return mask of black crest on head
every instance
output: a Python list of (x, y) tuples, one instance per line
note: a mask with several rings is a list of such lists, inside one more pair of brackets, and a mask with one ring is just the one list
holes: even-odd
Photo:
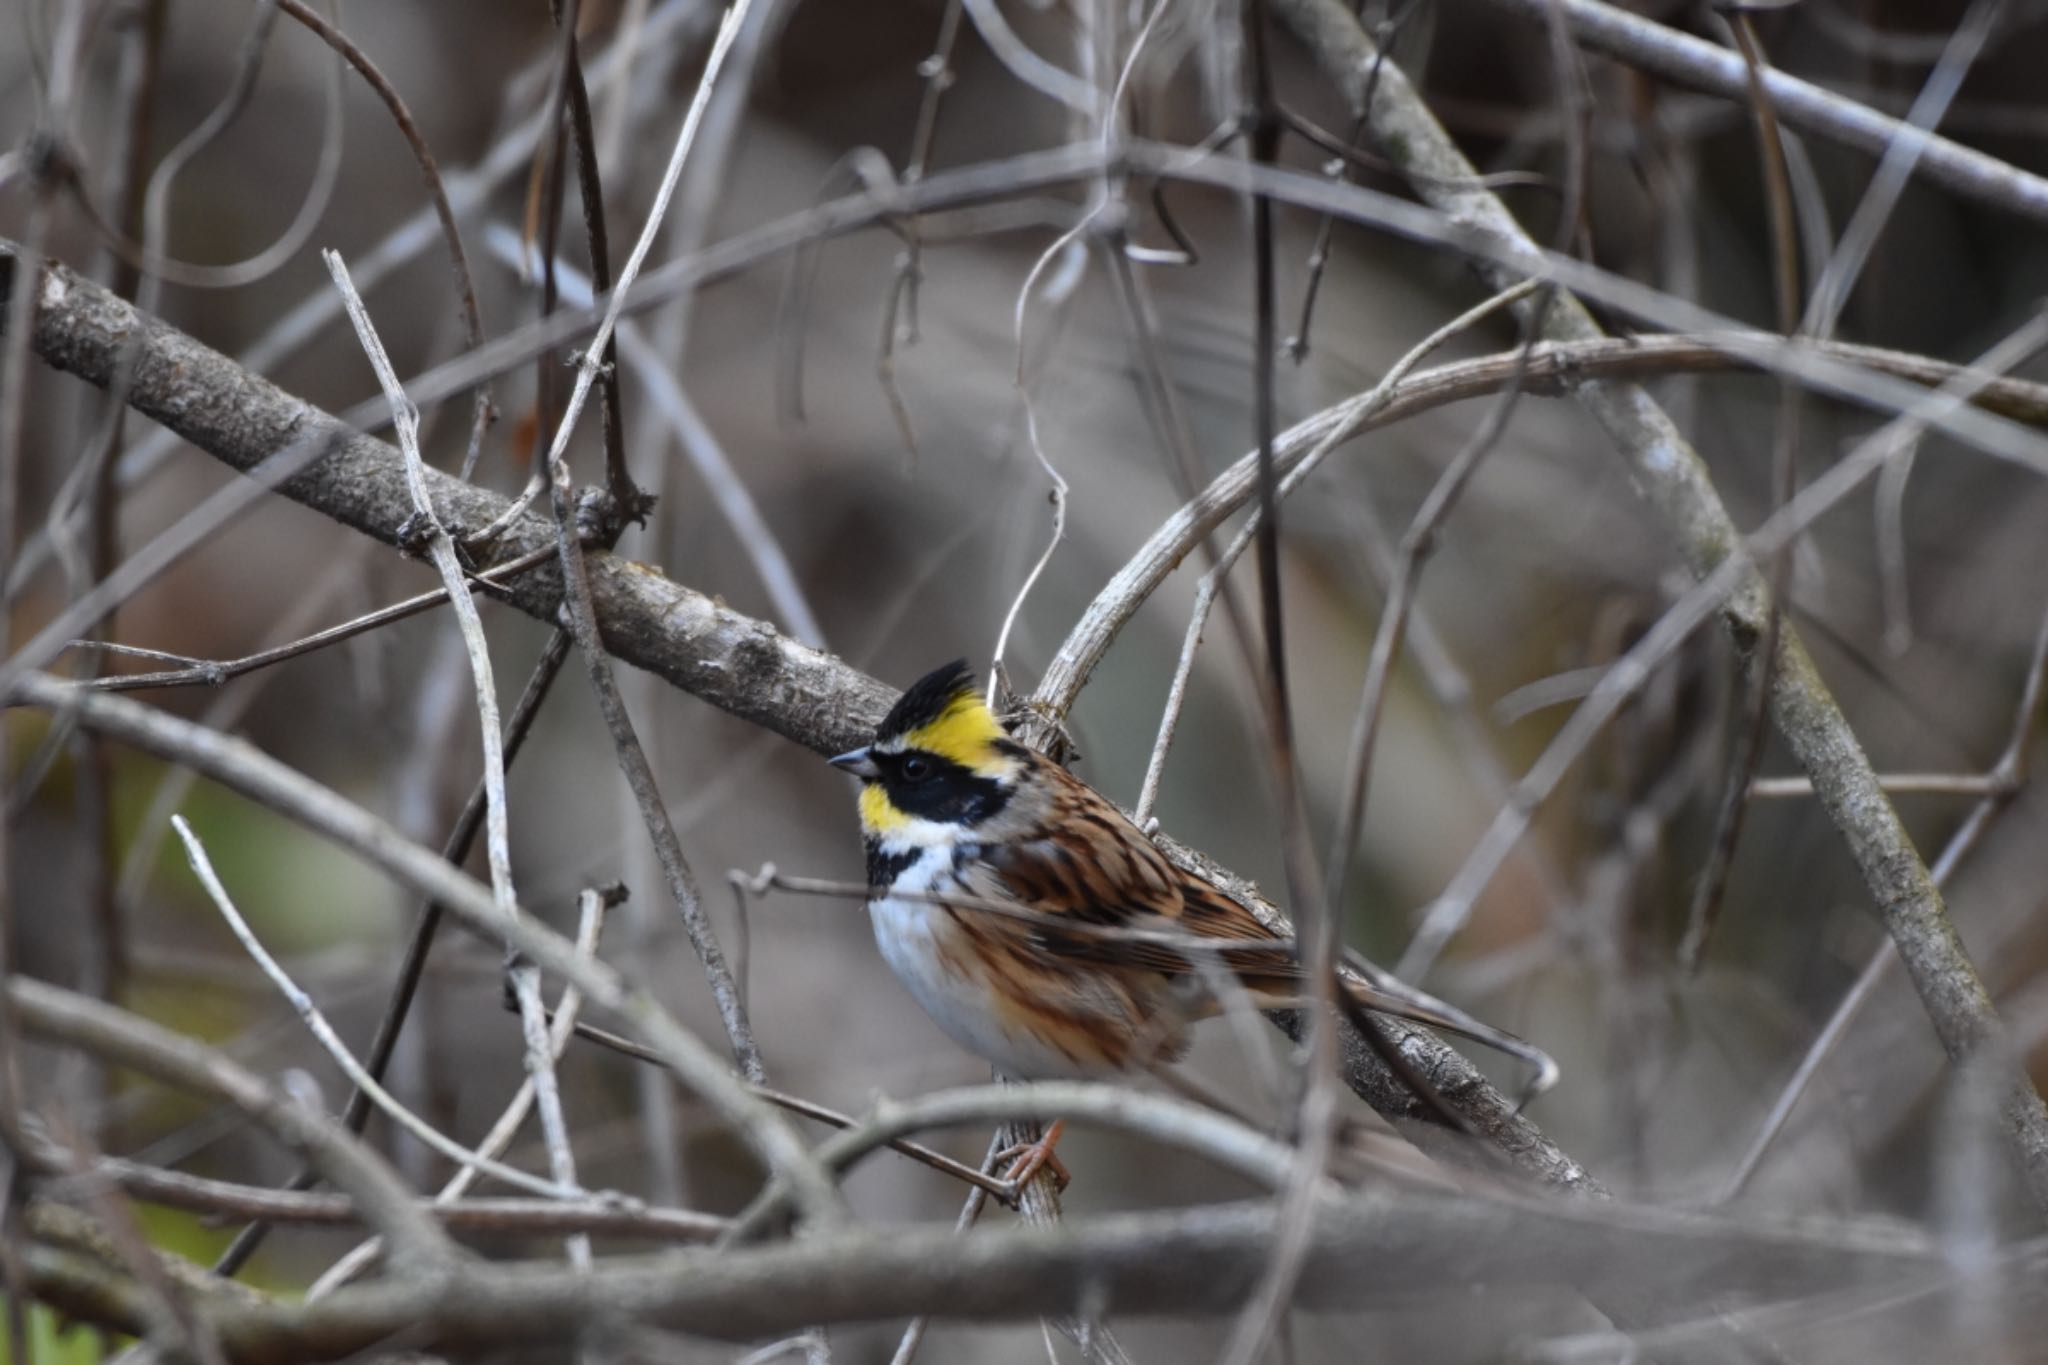
[(877, 742), (895, 738), (937, 719), (958, 696), (975, 688), (975, 675), (965, 659), (959, 659), (934, 670), (911, 685), (886, 716), (876, 732)]

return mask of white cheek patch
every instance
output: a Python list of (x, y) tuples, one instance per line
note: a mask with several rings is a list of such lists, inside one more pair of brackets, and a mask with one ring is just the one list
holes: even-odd
[(896, 855), (936, 848), (949, 848), (966, 840), (970, 831), (957, 823), (933, 821), (898, 813), (887, 832), (879, 835), (878, 842), (883, 853)]

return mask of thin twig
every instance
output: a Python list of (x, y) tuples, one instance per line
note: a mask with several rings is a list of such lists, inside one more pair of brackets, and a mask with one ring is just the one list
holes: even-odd
[[(1820, 336), (1833, 335), (1841, 313), (1910, 178), (1924, 162), (1931, 171), (1946, 142), (1934, 133), (1996, 28), (2007, 0), (1975, 0), (1953, 31), (1905, 119), (1897, 123), (1882, 150), (1881, 158), (1815, 285), (1802, 319), (1801, 328)], [(1770, 107), (1782, 113), (1781, 100), (1772, 94)]]
[[(74, 645), (180, 664), (178, 668), (148, 673), (107, 675), (86, 680), (83, 684), (99, 691), (120, 692), (187, 686), (219, 686), (236, 678), (303, 655), (431, 609), (450, 600), (446, 588), (423, 593), (283, 644), (228, 660), (204, 660), (108, 642), (76, 641)], [(468, 588), (491, 588), (553, 558), (553, 549), (542, 547), (475, 574), (465, 572)]]
[[(1984, 773), (1947, 773), (1941, 772), (1882, 774), (1878, 776), (1879, 785), (1889, 794), (1984, 796), (2004, 794), (2011, 790), (2011, 780), (1995, 769)], [(1814, 796), (1814, 785), (1810, 776), (1758, 777), (1750, 784), (1750, 795), (1756, 799), (1804, 798)]]
[[(900, 333), (905, 341), (916, 342), (919, 330), (919, 290), (923, 277), (922, 257), (924, 244), (921, 221), (912, 215), (898, 225), (904, 243), (884, 308), (876, 374), (910, 459), (915, 462), (918, 450), (914, 424), (897, 380), (896, 356)], [(952, 57), (963, 15), (963, 0), (946, 0), (932, 52), (917, 66), (924, 87), (900, 183), (914, 184), (927, 173), (941, 104), (956, 78)]]
[[(1993, 208), (2039, 221), (2048, 220), (2048, 179), (1939, 135), (1921, 133), (1863, 103), (1774, 69), (1767, 75), (1767, 88), (1781, 120), (1793, 129), (1883, 158), (1896, 145), (1922, 143), (1917, 170), (1926, 180)], [(1575, 39), (1586, 47), (1682, 87), (1743, 102), (1747, 79), (1740, 56), (1666, 25), (1596, 0), (1489, 0), (1494, 7), (1544, 22), (1555, 6), (1571, 24)]]
[[(564, 78), (568, 112), (568, 140), (576, 155), (577, 179), (593, 288), (600, 294), (612, 289), (611, 252), (591, 102), (584, 75), (578, 26), (581, 2), (554, 0), (555, 20), (563, 26)], [(651, 503), (635, 483), (626, 458), (620, 376), (617, 367), (616, 337), (604, 340), (599, 357), (600, 420), (605, 466), (605, 489), (611, 500), (613, 519), (619, 523), (644, 521)], [(552, 284), (558, 264), (549, 252), (549, 279)]]
[[(455, 217), (437, 162), (402, 96), (374, 62), (336, 26), (328, 23), (299, 0), (275, 0), (281, 10), (312, 31), (357, 69), (391, 114), (392, 120), (413, 154), (431, 200), (431, 206), (448, 249), (467, 346), (474, 348), (483, 344), (484, 332), (480, 308)], [(490, 386), (481, 385), (474, 396), (470, 436), (461, 467), (461, 478), (472, 476), (493, 411)]]
[[(694, 96), (679, 131), (643, 228), (609, 295), (594, 334), (576, 365), (577, 378), (542, 460), (542, 468), (551, 470), (561, 463), (571, 435), (592, 386), (605, 367), (602, 362), (630, 292), (651, 249), (702, 120), (709, 95), (752, 0), (737, 0), (724, 16)], [(542, 489), (537, 480), (506, 512), (476, 534), (479, 541), (494, 538), (512, 525)]]
[[(889, 1142), (891, 1150), (979, 1189), (1007, 1204), (1015, 1203), (1016, 1191), (1009, 1185), (932, 1149), (902, 1138)], [(843, 1130), (854, 1126), (859, 1121), (811, 1100), (763, 1085), (751, 1087), (763, 1100), (787, 1111)], [(659, 1054), (639, 1043), (586, 1022), (574, 1022), (574, 1035), (621, 1054), (659, 1066), (664, 1064)]]
[(1029, 87), (1086, 118), (1094, 114), (1102, 96), (1093, 86), (1044, 58), (1029, 47), (1010, 26), (995, 0), (964, 0), (967, 13), (983, 43), (1010, 74)]
[(787, 1175), (810, 1218), (826, 1223), (837, 1221), (840, 1202), (788, 1125), (749, 1093), (697, 1038), (679, 1025), (638, 982), (614, 967), (582, 957), (572, 944), (524, 913), (510, 920), (499, 914), (488, 890), (373, 815), (251, 745), (118, 697), (85, 693), (36, 673), (16, 679), (4, 702), (47, 710), (73, 705), (81, 724), (168, 759), (183, 763), (374, 862), (411, 889), (437, 901), (486, 941), (504, 942), (583, 991), (594, 1005), (617, 1012), (642, 1039), (659, 1050), (666, 1065), (740, 1134), (773, 1172)]
[[(2048, 675), (2048, 612), (2043, 613), (2023, 680), (2007, 745), (1986, 777), (1982, 797), (1945, 845), (1930, 874), (1937, 885), (1943, 885), (1993, 822), (2018, 796), (2030, 775), (2033, 740), (2039, 723), (2040, 702)], [(1721, 1204), (1739, 1196), (1784, 1128), (1803, 1093), (1900, 954), (1889, 940), (1880, 944), (1813, 1041), (1713, 1201)]]
[[(1697, 879), (1678, 956), (1682, 969), (1698, 974), (1716, 922), (1749, 804), (1749, 788), (1761, 756), (1768, 725), (1771, 685), (1783, 623), (1784, 597), (1795, 541), (1788, 540), (1771, 555), (1767, 570), (1769, 609), (1763, 642), (1750, 661), (1748, 687), (1731, 692), (1731, 706), (1745, 706), (1727, 760), (1722, 795), (1705, 863)], [(1769, 215), (1777, 325), (1789, 338), (1802, 332), (1798, 303), (1800, 274), (1793, 198), (1783, 138), (1764, 78), (1767, 67), (1760, 40), (1748, 14), (1737, 11), (1725, 17), (1748, 74), (1762, 181)], [(1774, 509), (1789, 500), (1796, 490), (1802, 393), (1794, 382), (1781, 378), (1773, 439), (1771, 501)], [(1822, 335), (1831, 334), (1831, 325), (1804, 329)]]
[[(266, 1221), (304, 1226), (355, 1227), (365, 1218), (347, 1194), (285, 1190), (209, 1178), (116, 1157), (101, 1156), (82, 1166), (66, 1166), (71, 1173), (41, 1185), (38, 1193), (51, 1199), (71, 1199), (94, 1185), (114, 1185), (131, 1198), (208, 1217)], [(729, 1227), (727, 1219), (687, 1210), (637, 1207), (604, 1198), (571, 1201), (518, 1197), (501, 1197), (445, 1202), (418, 1200), (420, 1210), (451, 1231), (508, 1236), (589, 1234), (664, 1241), (697, 1242), (713, 1240)]]
[[(1777, 728), (1808, 769), (1914, 979), (1923, 1005), (1946, 1049), (1954, 1058), (1984, 1057), (1999, 1078), (2001, 1119), (2035, 1206), (2048, 1209), (2048, 1106), (2006, 1048), (2005, 1031), (1981, 977), (1957, 937), (1944, 901), (1796, 631), (1783, 630), (1770, 701)], [(1579, 401), (1619, 448), (1632, 475), (1663, 516), (1679, 552), (1696, 579), (1710, 581), (1732, 566), (1731, 594), (1715, 600), (1732, 641), (1745, 655), (1763, 639), (1770, 609), (1769, 588), (1758, 568), (1736, 549), (1741, 537), (1703, 461), (1646, 391), (1631, 386), (1591, 382), (1577, 391)], [(1381, 78), (1371, 105), (1358, 107), (1401, 161), (1433, 175), (1470, 173), (1470, 164), (1407, 82), (1391, 71)], [(1272, 0), (1350, 95), (1372, 57), (1372, 45), (1338, 0)], [(1465, 235), (1496, 251), (1532, 252), (1536, 249), (1508, 210), (1487, 192), (1421, 184), (1416, 189), (1439, 211), (1459, 217)], [(1599, 326), (1575, 299), (1560, 294), (1543, 331), (1554, 340), (1597, 336)], [(2048, 336), (2039, 315), (1998, 351), (2022, 356)], [(1545, 274), (1574, 290), (1580, 269), (1549, 254)], [(1779, 117), (1789, 122), (1790, 98), (1772, 87)], [(1553, 0), (1575, 13), (1589, 0)], [(1814, 483), (1821, 488), (1852, 458)], [(1903, 417), (1886, 431), (1917, 426)]]
[[(825, 648), (824, 634), (789, 558), (730, 459), (663, 354), (633, 322), (622, 322), (617, 332), (619, 350), (646, 389), (646, 396), (667, 420), (675, 436), (710, 491), (714, 502), (749, 558), (786, 632), (810, 646)], [(590, 281), (567, 265), (557, 263), (557, 285), (577, 306), (588, 306), (595, 298)], [(516, 264), (524, 258), (516, 234), (502, 225), (493, 225), (486, 233), (486, 245), (501, 258)]]
[[(1286, 341), (1287, 358), (1298, 365), (1307, 358), (1314, 312), (1334, 240), (1337, 215), (1326, 213), (1320, 217), (1309, 254), (1295, 330)], [(1369, 124), (1363, 116), (1356, 117), (1348, 140), (1321, 136), (1321, 129), (1282, 108), (1276, 110), (1288, 128), (1335, 157), (1323, 167), (1332, 178), (1344, 177), (1350, 163), (1361, 162), (1378, 169), (1388, 164), (1356, 147)], [(1416, 0), (1409, 0), (1387, 14), (1374, 28), (1374, 38), (1382, 62), (1388, 59), (1409, 20), (1423, 8)], [(1368, 78), (1366, 104), (1370, 103), (1371, 82), (1376, 75)]]
[(278, 0), (260, 0), (238, 59), (235, 79), (219, 104), (157, 165), (145, 196), (143, 241), (134, 241), (102, 212), (76, 176), (67, 177), (73, 199), (108, 246), (144, 276), (145, 286), (137, 301), (147, 311), (155, 311), (159, 286), (166, 282), (193, 289), (240, 289), (271, 276), (299, 253), (323, 217), (339, 179), (343, 146), (343, 61), (332, 62), (325, 86), (325, 118), (320, 153), (311, 182), (289, 225), (271, 245), (240, 261), (218, 266), (192, 264), (164, 254), (170, 188), (186, 167), (240, 117), (254, 92), (268, 40), (278, 13)]
[[(556, 30), (547, 85), (545, 135), (537, 146), (529, 176), (523, 227), (525, 240), (534, 242), (538, 261), (538, 317), (544, 321), (557, 309), (556, 270), (571, 129), (564, 117), (572, 78), (576, 72), (577, 31), (580, 23), (581, 0), (548, 0), (548, 9)], [(559, 417), (557, 398), (559, 367), (557, 357), (546, 353), (535, 358), (534, 417), (537, 433), (551, 431)], [(525, 504), (544, 486), (544, 448), (537, 443), (531, 452), (535, 466), (519, 502)], [(479, 534), (479, 541), (488, 541), (497, 529), (492, 526)]]
[[(476, 1147), (479, 1152), (496, 1157), (506, 1152), (533, 1107), (538, 1093), (530, 1059), (528, 1074)], [(583, 1002), (582, 993), (572, 984), (565, 986), (557, 1008), (547, 1019), (548, 1033), (540, 1040), (546, 1056), (542, 1072), (550, 1071), (577, 1025)], [(371, 1239), (340, 1258), (308, 1288), (308, 1298), (321, 1297), (354, 1277), (375, 1260), (382, 1250), (379, 1239)], [(581, 958), (593, 959), (602, 930), (604, 913), (610, 901), (603, 892), (588, 889), (579, 896), (579, 917), (575, 947)], [(434, 1196), (433, 1204), (444, 1208), (462, 1199), (476, 1178), (475, 1168), (459, 1168)]]
[[(1446, 466), (1404, 532), (1363, 681), (1345, 768), (1349, 777), (1335, 827), (1326, 876), (1334, 904), (1343, 905), (1362, 831), (1379, 723), (1393, 666), (1402, 648), (1424, 565), (1436, 546), (1441, 526), (1484, 459), (1498, 443), (1524, 386), (1518, 379), (1511, 380), (1488, 410), (1485, 420)], [(1539, 301), (1516, 355), (1526, 357), (1546, 306)], [(1525, 294), (1511, 289), (1488, 302), (1523, 303)]]
[[(1015, 358), (1012, 382), (1023, 412), (1026, 438), (1031, 453), (1047, 477), (1052, 515), (1051, 532), (1044, 549), (1024, 578), (1005, 613), (990, 654), (988, 701), (992, 706), (998, 703), (998, 689), (1003, 679), (1007, 642), (1026, 600), (1063, 539), (1069, 485), (1047, 455), (1038, 429), (1037, 406), (1031, 385), (1031, 352), (1027, 345), (1028, 308), (1033, 293), (1056, 259), (1075, 251), (1087, 219), (1055, 238), (1036, 258), (1017, 292), (1012, 311), (1012, 346)], [(1073, 270), (1054, 277), (1048, 291), (1057, 305), (1070, 296), (1077, 279)], [(1085, 270), (1085, 254), (1073, 258)]]
[[(863, 1120), (821, 1143), (816, 1159), (826, 1169), (840, 1176), (868, 1155), (913, 1132), (965, 1124), (1059, 1117), (1127, 1132), (1196, 1156), (1273, 1192), (1284, 1188), (1294, 1162), (1294, 1150), (1229, 1116), (1176, 1097), (1142, 1093), (1126, 1086), (1081, 1082), (1029, 1082), (960, 1087), (900, 1101), (879, 1099)], [(786, 1201), (782, 1187), (773, 1184), (737, 1217), (728, 1245), (743, 1245), (759, 1235)]]
[[(486, 851), (494, 899), (502, 915), (519, 914), (512, 876), (505, 777), (506, 763), (494, 671), (480, 616), (468, 592), (453, 540), (436, 513), (424, 481), (424, 464), (417, 441), (417, 418), (338, 253), (323, 253), (337, 287), (343, 292), (349, 316), (393, 411), (394, 424), (417, 514), (424, 525), (428, 550), (452, 603), (470, 665), (482, 743)], [(554, 1182), (562, 1188), (577, 1190), (574, 1159), (548, 1044), (537, 967), (516, 958), (509, 969), (521, 1020), (527, 1070), (534, 1091)], [(588, 1238), (577, 1234), (568, 1241), (570, 1264), (587, 1270), (591, 1257)]]
[(413, 1196), (384, 1161), (336, 1122), (259, 1078), (216, 1050), (119, 1008), (40, 982), (17, 976), (7, 983), (8, 1004), (27, 1031), (89, 1050), (100, 1057), (227, 1104), (290, 1148), (303, 1152), (351, 1200), (363, 1219), (391, 1242), (394, 1263), (430, 1282), (452, 1259), (455, 1248), (444, 1232), (419, 1209)]
[[(430, 899), (416, 914), (414, 926), (365, 1060), (369, 1073), (381, 1081), (393, 1057), (442, 918), (441, 906)], [(509, 718), (504, 743), (506, 764), (515, 761), (566, 658), (571, 644), (565, 632), (553, 633)], [(479, 778), (443, 846), (442, 855), (452, 866), (461, 867), (483, 823), (487, 792)], [(269, 1225), (259, 1220), (243, 1228), (215, 1262), (214, 1274), (234, 1276), (266, 1238)], [(343, 1124), (351, 1132), (360, 1133), (373, 1110), (368, 1094), (354, 1089), (343, 1111)], [(302, 1166), (286, 1187), (293, 1190), (311, 1189), (316, 1174), (310, 1166)]]
[(234, 906), (201, 845), (182, 816), (173, 816), (173, 825), (185, 844), (191, 866), (232, 932), (306, 1026), (309, 1031), (355, 1086), (371, 1096), (377, 1107), (407, 1131), (447, 1159), (533, 1193), (550, 1197), (581, 1198), (583, 1191), (512, 1168), (457, 1143), (412, 1112), (369, 1075), (312, 1001), (267, 951)]
[(702, 898), (643, 747), (639, 743), (598, 632), (597, 614), (580, 537), (582, 532), (564, 464), (557, 464), (551, 485), (564, 587), (561, 611), (582, 655), (597, 703), (612, 738), (621, 772), (635, 799), (659, 859), (669, 891), (705, 973), (726, 1032), (729, 1046), (745, 1078), (759, 1083), (766, 1073), (746, 1012), (702, 903)]

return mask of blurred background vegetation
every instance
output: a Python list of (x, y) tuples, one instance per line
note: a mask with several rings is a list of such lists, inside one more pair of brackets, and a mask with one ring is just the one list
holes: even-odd
[[(1791, 1071), (1884, 940), (1853, 863), (1810, 798), (1754, 803), (1702, 971), (1683, 972), (1675, 952), (1724, 783), (1736, 686), (1729, 649), (1710, 628), (1684, 647), (1578, 765), (1427, 985), (1559, 1054), (1565, 1077), (1533, 1117), (1615, 1190), (1678, 1204), (1716, 1199)], [(825, 647), (894, 685), (962, 653), (985, 666), (1002, 617), (1051, 530), (1045, 480), (1026, 439), (1015, 322), (1026, 274), (1075, 213), (1079, 191), (934, 223), (890, 387), (877, 373), (902, 240), (870, 230), (708, 287), (641, 320), (789, 560)], [(1568, 402), (1529, 397), (1445, 526), (1388, 708), (1348, 926), (1352, 944), (1390, 961), (1569, 710), (1573, 678), (1614, 660), (1686, 585), (1681, 561), (1603, 436)], [(200, 830), (240, 906), (352, 1041), (369, 1037), (415, 907), (384, 879), (270, 813), (126, 750), (70, 744), (27, 786), (48, 719), (8, 712), (16, 969), (67, 984), (106, 979), (124, 1003), (340, 1102), (346, 1085), (227, 936), (166, 830), (173, 808)], [(860, 877), (851, 791), (812, 755), (639, 675), (627, 693), (725, 943), (742, 954), (755, 1027), (777, 1084), (839, 1108), (983, 1077), (893, 983), (855, 903), (774, 896), (738, 912), (727, 869)], [(1791, 561), (1791, 612), (1881, 772), (1982, 772), (2005, 745), (2048, 582), (2048, 507), (2032, 475), (1930, 437), (1902, 490), (1904, 600), (1886, 602), (1882, 497), (1867, 489), (1814, 526)], [(166, 254), (206, 265), (247, 259), (287, 234), (309, 193), (327, 195), (284, 263), (237, 289), (161, 288), (161, 315), (231, 356), (262, 348), (291, 310), (331, 293), (318, 250), (359, 262), (425, 207), (419, 174), (380, 102), (310, 33), (278, 22), (246, 109), (170, 187)], [(1888, 1212), (1974, 1233), (2007, 1229), (2010, 1174), (1982, 1105), (1953, 1084), (1912, 990), (1892, 972), (1857, 1016), (1736, 1205), (1775, 1212)], [(437, 846), (479, 769), (473, 697), (452, 622), (436, 611), (215, 688), (149, 693), (150, 702), (231, 729)], [(1599, 264), (1764, 328), (1772, 326), (1770, 238), (1749, 112), (1588, 58), (1586, 255)], [(907, 166), (944, 3), (785, 3), (752, 62), (729, 152), (677, 211), (713, 241), (851, 188), (861, 148)], [(1179, 501), (1143, 405), (1129, 333), (1098, 265), (1079, 247), (1054, 262), (1060, 296), (1031, 298), (1024, 374), (1046, 455), (1073, 487), (1067, 538), (1023, 613), (1007, 667), (1027, 688), (1089, 599)], [(1347, 445), (1287, 508), (1283, 554), (1291, 659), (1311, 819), (1327, 838), (1391, 545), (1486, 408), (1477, 402), (1405, 422)], [(404, 97), (452, 185), (496, 153), (509, 168), (459, 217), (491, 336), (536, 317), (537, 294), (491, 245), (527, 221), (533, 158), (503, 150), (546, 103), (557, 34), (542, 4), (350, 5), (340, 22)], [(569, 926), (578, 888), (624, 880), (605, 951), (641, 964), (708, 1039), (718, 1024), (580, 675), (572, 667), (510, 777), (520, 898)], [(432, 572), (283, 499), (267, 499), (120, 608), (114, 639), (194, 657), (232, 658), (435, 586)], [(164, 26), (143, 164), (155, 164), (233, 84), (254, 6), (8, 0), (0, 44), (0, 127), (15, 146), (36, 126), (53, 35), (82, 9), (86, 45), (69, 142), (94, 193), (119, 184), (124, 78), (154, 13)], [(1964, 362), (2037, 310), (2048, 271), (2038, 224), (1915, 182), (1893, 212), (1843, 318), (1841, 337)], [(1543, 178), (1503, 192), (1540, 240), (1553, 235), (1570, 128), (1539, 29), (1478, 0), (1439, 0), (1409, 15), (1394, 51), (1478, 165)], [(1368, 388), (1396, 356), (1486, 291), (1450, 253), (1337, 224), (1300, 359), (1278, 369), (1284, 423)], [(1159, 300), (1166, 360), (1208, 473), (1252, 448), (1251, 272), (1242, 204), (1182, 185), (1163, 194), (1197, 261), (1142, 267)], [(615, 262), (638, 230), (717, 16), (697, 0), (582, 6)], [(578, 1046), (562, 1069), (585, 1182), (725, 1213), (752, 1188), (751, 1166), (731, 1136), (622, 1058)], [(1219, 623), (1202, 652), (1158, 809), (1164, 829), (1278, 891), (1278, 839), (1242, 660)], [(457, 1136), (480, 1133), (522, 1075), (495, 950), (446, 936), (398, 1056), (394, 1088)], [(634, 474), (661, 502), (621, 552), (790, 630), (745, 544), (639, 375), (624, 367), (625, 431)], [(2042, 800), (2029, 784), (1953, 876), (1951, 909), (2045, 1080)], [(1919, 92), (1960, 7), (1895, 0), (1808, 0), (1756, 16), (1773, 63), (1895, 114)], [(1136, 797), (1200, 568), (1191, 560), (1125, 632), (1071, 718), (1084, 776), (1127, 805)], [(23, 641), (78, 591), (37, 533), (104, 410), (98, 393), (40, 368), (32, 375), (10, 631)], [(290, 1159), (230, 1120), (122, 1076), (100, 1099), (75, 1075), (67, 1092), (104, 1149), (245, 1180), (283, 1181)], [(1305, 1320), (1294, 1359), (1486, 1359), (1521, 1337), (1585, 1325), (1553, 1304), (1495, 1296), (1448, 1328), (1437, 1309)], [(2048, 173), (2048, 25), (2039, 6), (2014, 6), (1942, 128), (2015, 165)], [(929, 165), (987, 162), (1076, 137), (1070, 113), (1022, 84), (962, 24)], [(1776, 385), (1767, 377), (1657, 381), (1744, 527), (1767, 513)], [(116, 542), (141, 545), (236, 475), (131, 417), (122, 436)], [(1228, 113), (1202, 72), (1228, 22), (1196, 5), (1166, 33), (1131, 97), (1147, 136), (1196, 142)], [(1076, 1214), (1240, 1192), (1197, 1165), (1086, 1132), (1065, 1146)], [(456, 354), (462, 333), (442, 249), (430, 233), (366, 298), (402, 375)], [(257, 369), (334, 412), (376, 392), (353, 336), (334, 319)], [(908, 1162), (870, 1161), (848, 1183), (857, 1209), (879, 1219), (950, 1219), (958, 1187)], [(532, 366), (502, 378), (478, 480), (514, 492), (531, 462), (537, 382)], [(248, 1273), (265, 1286), (303, 1286), (350, 1241), (344, 1233), (282, 1230)], [(1281, 39), (1277, 83), (1291, 110), (1344, 138), (1352, 117), (1303, 52)], [(1817, 397), (1805, 403), (1797, 467), (1810, 480), (1878, 420)], [(1803, 140), (1833, 236), (1870, 182), (1872, 157)], [(944, 1328), (925, 1349), (932, 1360), (1042, 1359), (1036, 1330)], [(1282, 330), (1296, 334), (1320, 219), (1280, 212)], [(1031, 48), (1071, 64), (1078, 26), (1066, 5), (1011, 3), (1002, 9)], [(484, 607), (507, 703), (545, 635), (533, 621)], [(109, 280), (115, 262), (82, 213), (59, 199), (50, 254)], [(1140, 1360), (1206, 1358), (1211, 1328), (1147, 1322), (1125, 1334)], [(1900, 809), (1930, 859), (1972, 804), (1958, 795), (1908, 795)], [(149, 1209), (150, 1237), (203, 1263), (233, 1231)], [(1217, 1027), (1196, 1060), (1225, 1090), (1259, 1094), (1235, 1033)], [(428, 459), (459, 465), (468, 417), (429, 414)], [(416, 1142), (370, 1130), (422, 1186), (447, 1174)], [(20, 172), (0, 188), (0, 230), (19, 235), (31, 200)], [(843, 1333), (841, 1361), (886, 1360), (894, 1331)], [(343, 137), (331, 188), (318, 170), (336, 81)], [(1495, 322), (1451, 348), (1472, 356), (1513, 346), (1514, 328)], [(560, 246), (567, 267), (588, 269), (572, 194)], [(1660, 4), (1659, 16), (1720, 40), (1703, 8)], [(572, 453), (582, 479), (599, 477), (595, 421)], [(1145, 245), (1171, 244), (1150, 205), (1132, 226)], [(37, 1360), (95, 1359), (78, 1332)], [(1313, 171), (1327, 154), (1290, 137), (1284, 159)], [(934, 1140), (971, 1162), (985, 1139), (963, 1132)], [(1760, 771), (1794, 771), (1774, 739)]]

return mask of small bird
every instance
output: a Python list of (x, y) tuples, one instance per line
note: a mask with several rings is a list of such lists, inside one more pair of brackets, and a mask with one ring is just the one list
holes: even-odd
[[(869, 908), (879, 950), (906, 989), (953, 1041), (1017, 1079), (1090, 1078), (1157, 1071), (1179, 1060), (1189, 1048), (1191, 1026), (1241, 1000), (1261, 1009), (1299, 1008), (1307, 994), (1293, 947), (1210, 882), (1176, 867), (1112, 802), (1052, 761), (1010, 737), (982, 698), (964, 659), (940, 667), (910, 686), (882, 721), (871, 743), (828, 761), (862, 780), (858, 803), (865, 844)], [(1346, 1006), (1401, 1016), (1499, 1044), (1493, 1030), (1346, 976)]]

